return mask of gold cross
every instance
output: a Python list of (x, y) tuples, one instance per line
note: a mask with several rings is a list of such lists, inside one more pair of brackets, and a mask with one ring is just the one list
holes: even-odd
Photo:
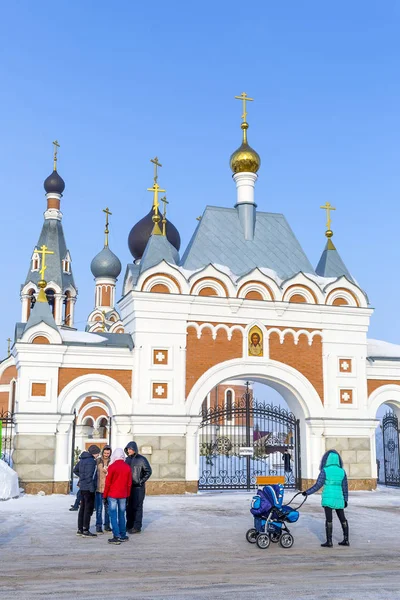
[(153, 204), (153, 210), (155, 215), (158, 215), (159, 211), (159, 206), (160, 206), (158, 198), (158, 194), (162, 192), (163, 193), (167, 192), (166, 191), (165, 189), (161, 189), (157, 183), (155, 181), (152, 188), (148, 188), (147, 191), (150, 191), (154, 193)]
[(158, 161), (158, 157), (153, 158), (155, 159), (150, 159), (150, 160), (154, 165), (154, 182), (156, 185), (158, 178), (158, 167), (162, 167), (162, 166)]
[(161, 203), (162, 201), (164, 205), (163, 214), (163, 218), (167, 217), (166, 216), (166, 208), (169, 203), (166, 198), (166, 196), (165, 196), (159, 200), (161, 200)]
[(108, 217), (113, 214), (110, 212), (108, 207), (105, 208), (107, 209), (103, 209), (103, 211), (106, 215), (106, 219), (105, 232), (104, 230), (105, 236), (105, 245), (107, 248), (108, 244), (108, 240), (109, 228), (108, 230), (109, 225), (109, 221)]
[(325, 202), (327, 203), (319, 208), (326, 210), (326, 219), (327, 217), (326, 226), (327, 230), (330, 230), (331, 228), (331, 219), (330, 215), (331, 211), (336, 210), (329, 202)]
[(57, 168), (57, 155), (58, 149), (60, 146), (60, 145), (56, 139), (54, 142), (53, 140), (54, 150), (54, 169), (56, 172)]
[(8, 346), (8, 351), (7, 349), (8, 355), (9, 357), (11, 353), (11, 340), (12, 342), (11, 338), (7, 338)]
[(46, 255), (50, 255), (55, 253), (54, 252), (49, 250), (48, 249), (45, 245), (42, 245), (40, 249), (35, 248), (34, 252), (40, 254), (41, 254), (41, 268), (39, 271), (42, 280), (44, 280), (44, 275), (47, 268), (46, 264), (45, 266)]
[(242, 94), (238, 96), (235, 96), (235, 100), (236, 99), (242, 100), (243, 106), (243, 112), (242, 116), (243, 122), (246, 122), (247, 113), (246, 110), (246, 102), (249, 101), (253, 101), (255, 100), (247, 96), (248, 95), (244, 92), (242, 92)]
[(162, 200), (160, 201), (164, 203), (163, 215), (162, 222), (162, 235), (165, 236), (166, 236), (166, 212), (167, 204), (169, 204), (169, 203), (166, 198), (166, 196), (160, 199)]

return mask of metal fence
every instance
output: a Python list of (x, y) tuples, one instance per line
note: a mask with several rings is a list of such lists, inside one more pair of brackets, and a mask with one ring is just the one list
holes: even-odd
[(15, 424), (14, 421), (14, 414), (8, 411), (0, 412), (0, 458), (6, 462), (10, 466), (12, 466), (13, 438)]

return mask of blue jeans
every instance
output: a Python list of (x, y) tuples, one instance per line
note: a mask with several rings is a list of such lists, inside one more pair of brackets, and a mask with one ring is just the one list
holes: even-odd
[(108, 497), (109, 507), (109, 512), (113, 534), (114, 538), (124, 538), (126, 535), (126, 521), (125, 517), (126, 505), (126, 498), (118, 499)]
[[(96, 520), (96, 527), (103, 527), (103, 494), (100, 492), (96, 492), (95, 498)], [(110, 524), (110, 519), (107, 506), (104, 507), (105, 512), (104, 519), (104, 526), (109, 528)]]

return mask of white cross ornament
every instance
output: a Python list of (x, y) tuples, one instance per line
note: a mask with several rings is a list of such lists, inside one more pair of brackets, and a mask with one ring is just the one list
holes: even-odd
[(163, 395), (165, 390), (163, 386), (159, 385), (155, 390), (155, 393), (159, 396)]
[(344, 361), (342, 361), (341, 366), (344, 371), (347, 371), (348, 370), (350, 366), (348, 362)]
[(164, 352), (163, 354), (160, 350), (156, 355), (156, 359), (158, 362), (162, 362), (165, 358)]
[(342, 395), (342, 399), (344, 402), (348, 402), (351, 398), (350, 394), (346, 392), (345, 391)]

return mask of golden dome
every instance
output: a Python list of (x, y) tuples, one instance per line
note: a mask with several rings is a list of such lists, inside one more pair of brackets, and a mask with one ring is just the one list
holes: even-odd
[(261, 161), (260, 157), (257, 152), (248, 145), (247, 140), (247, 133), (248, 125), (245, 121), (241, 126), (243, 133), (243, 141), (240, 147), (231, 155), (230, 162), (230, 166), (233, 173), (248, 172), (257, 173), (260, 167)]

